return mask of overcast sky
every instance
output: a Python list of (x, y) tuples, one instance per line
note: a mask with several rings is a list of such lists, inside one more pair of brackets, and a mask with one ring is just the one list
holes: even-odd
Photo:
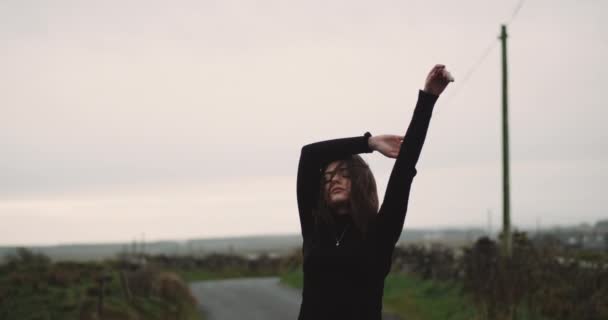
[[(487, 226), (489, 211), (495, 228), (499, 227), (502, 209), (500, 101), (500, 24), (511, 20), (520, 1), (463, 0), (295, 1), (19, 1), (0, 0), (0, 245), (128, 241), (143, 234), (150, 240), (300, 232), (295, 193), (297, 163), (302, 145), (321, 140), (371, 134), (404, 134), (427, 73), (435, 63), (444, 63), (456, 79), (437, 102), (411, 194), (405, 228), (435, 228), (449, 226)], [(608, 176), (608, 157), (606, 91), (608, 80), (608, 27), (604, 19), (608, 9), (607, 0), (527, 0), (509, 24), (509, 56), (512, 222), (519, 227), (573, 224), (607, 218), (605, 187)], [(382, 196), (393, 161), (375, 153), (363, 156), (370, 162)]]

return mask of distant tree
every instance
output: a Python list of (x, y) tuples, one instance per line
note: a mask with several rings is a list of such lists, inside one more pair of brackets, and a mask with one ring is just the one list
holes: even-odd
[(601, 220), (597, 222), (596, 221), (595, 227), (596, 231), (603, 232), (608, 232), (608, 220)]
[(12, 265), (46, 265), (50, 264), (51, 260), (49, 257), (39, 252), (35, 252), (30, 249), (22, 247), (18, 247), (20, 248), (16, 248), (15, 252), (11, 254), (7, 254), (4, 258), (7, 264)]

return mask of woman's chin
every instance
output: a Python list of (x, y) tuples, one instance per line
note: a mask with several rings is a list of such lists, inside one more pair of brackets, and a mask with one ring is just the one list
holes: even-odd
[(336, 196), (338, 197), (332, 197), (328, 204), (331, 208), (335, 208), (343, 206), (348, 205), (348, 198), (340, 196)]

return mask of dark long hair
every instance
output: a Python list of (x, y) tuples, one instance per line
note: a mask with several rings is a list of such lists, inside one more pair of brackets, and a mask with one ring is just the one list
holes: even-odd
[[(378, 211), (379, 203), (376, 182), (374, 177), (367, 163), (360, 156), (355, 154), (338, 160), (345, 164), (350, 176), (351, 184), (351, 188), (349, 200), (349, 207), (355, 227), (359, 230), (364, 238), (367, 234), (369, 225), (375, 217)], [(316, 223), (322, 223), (333, 224), (334, 220), (326, 201), (323, 174), (319, 182), (319, 190), (318, 203), (314, 212)], [(328, 162), (323, 167), (321, 172), (324, 172), (329, 164)]]

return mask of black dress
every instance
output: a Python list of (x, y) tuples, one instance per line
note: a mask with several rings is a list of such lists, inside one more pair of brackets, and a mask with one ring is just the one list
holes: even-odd
[[(412, 181), (417, 172), (415, 167), (422, 149), (437, 96), (419, 90), (418, 100), (409, 126), (405, 135), (401, 150), (394, 164), (379, 212), (371, 224), (365, 241), (353, 224), (349, 215), (337, 217), (334, 225), (315, 223), (312, 214), (313, 206), (317, 203), (322, 165), (347, 155), (373, 152), (368, 146), (369, 132), (362, 136), (324, 141), (307, 145), (302, 148), (299, 164), (297, 183), (297, 197), (303, 242), (303, 271), (304, 275), (303, 296), (298, 319), (303, 320), (344, 319), (381, 320), (384, 280), (390, 270), (393, 250), (403, 228)], [(343, 234), (340, 245), (336, 247), (336, 240)]]

